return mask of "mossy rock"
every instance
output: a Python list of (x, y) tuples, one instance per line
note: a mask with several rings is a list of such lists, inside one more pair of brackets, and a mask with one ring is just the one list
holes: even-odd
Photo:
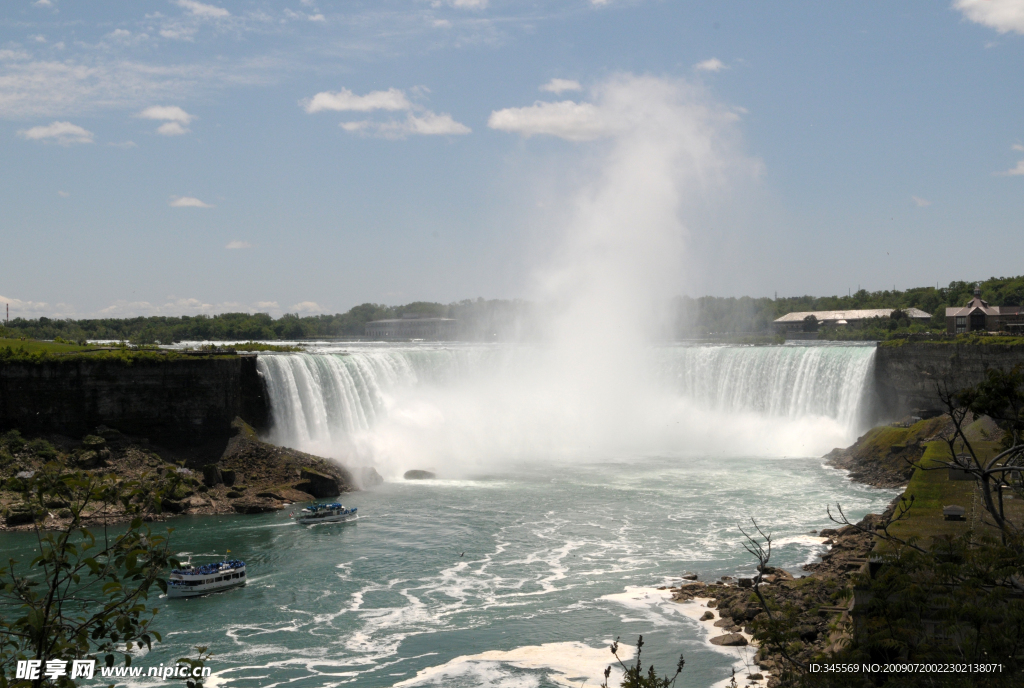
[(86, 435), (82, 440), (82, 446), (87, 449), (91, 449), (98, 450), (102, 448), (106, 445), (106, 439), (96, 435)]
[(170, 499), (163, 499), (161, 502), (161, 508), (165, 511), (176, 514), (181, 513), (185, 508), (182, 502)]
[(224, 485), (230, 487), (234, 485), (236, 481), (237, 477), (236, 471), (233, 469), (220, 469), (221, 478)]
[(235, 499), (240, 498), (244, 495), (242, 493), (234, 490), (227, 492), (226, 496), (230, 499)]
[(8, 527), (30, 524), (36, 520), (36, 515), (33, 509), (28, 504), (19, 504), (13, 506), (7, 510), (5, 521)]

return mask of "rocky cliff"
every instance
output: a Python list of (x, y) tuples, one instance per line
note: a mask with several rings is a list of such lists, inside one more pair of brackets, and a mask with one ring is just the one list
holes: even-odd
[(229, 355), (161, 360), (140, 360), (126, 361), (80, 356), (69, 359), (34, 362), (7, 362), (0, 365), (0, 428), (16, 428), (25, 433), (59, 433), (73, 437), (86, 435), (102, 424), (127, 434), (147, 438), (166, 445), (194, 446), (210, 442), (225, 441), (231, 436), (231, 422), (240, 416), (260, 430), (268, 420), (265, 392), (256, 368), (256, 357), (249, 355)]
[(893, 346), (885, 344), (879, 346), (876, 357), (875, 389), (882, 416), (898, 418), (908, 414), (929, 416), (943, 412), (936, 390), (937, 383), (947, 381), (954, 388), (975, 385), (983, 379), (987, 368), (1009, 368), (1024, 361), (1024, 345), (1009, 346), (993, 344), (982, 344), (931, 342), (916, 342)]

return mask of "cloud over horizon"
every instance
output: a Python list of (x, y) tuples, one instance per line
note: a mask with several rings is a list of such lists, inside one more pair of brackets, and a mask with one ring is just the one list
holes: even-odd
[(84, 128), (66, 121), (55, 121), (49, 125), (32, 127), (26, 130), (20, 130), (17, 134), (26, 140), (52, 142), (64, 145), (93, 143), (95, 135)]
[(182, 135), (191, 131), (187, 127), (195, 117), (177, 106), (151, 106), (136, 115), (141, 118), (162, 121), (166, 122), (158, 127), (156, 133), (166, 136)]
[(455, 121), (449, 113), (436, 113), (411, 102), (402, 90), (392, 87), (385, 91), (373, 91), (361, 96), (345, 88), (335, 92), (326, 91), (317, 93), (311, 98), (301, 100), (299, 104), (309, 115), (324, 111), (347, 112), (407, 112), (404, 120), (397, 119), (344, 121), (338, 125), (347, 132), (393, 139), (402, 139), (409, 135), (464, 135), (472, 132), (465, 124)]
[(215, 206), (206, 203), (195, 197), (173, 197), (169, 203), (169, 207), (180, 208), (211, 208)]
[(1001, 34), (1011, 32), (1024, 35), (1024, 3), (1020, 0), (956, 0), (953, 4), (954, 8), (960, 11), (968, 20), (994, 29)]

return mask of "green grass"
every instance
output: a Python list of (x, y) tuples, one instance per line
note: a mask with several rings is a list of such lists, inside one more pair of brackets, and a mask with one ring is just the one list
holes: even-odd
[(33, 354), (44, 352), (48, 354), (71, 353), (76, 353), (85, 351), (96, 348), (95, 345), (89, 346), (81, 346), (77, 344), (69, 343), (58, 343), (51, 341), (45, 341), (26, 339), (0, 338), (0, 349), (9, 347), (13, 350), (23, 348), (27, 354)]
[[(900, 521), (890, 528), (890, 532), (903, 539), (917, 537), (922, 545), (928, 546), (935, 537), (961, 534), (967, 530), (970, 524), (975, 523), (980, 515), (973, 513), (976, 507), (974, 496), (976, 485), (974, 480), (952, 481), (948, 480), (948, 470), (941, 465), (950, 458), (948, 447), (943, 441), (928, 442), (919, 467), (914, 473), (904, 493), (905, 498), (914, 497), (914, 503), (909, 513)], [(971, 442), (980, 458), (984, 461), (999, 452), (998, 442), (980, 440)], [(966, 521), (945, 521), (942, 511), (943, 506), (961, 505), (967, 510)]]
[(878, 347), (900, 347), (911, 343), (923, 346), (947, 346), (956, 344), (969, 345), (978, 345), (1008, 347), (1024, 346), (1024, 337), (1019, 336), (1001, 335), (962, 334), (947, 339), (925, 340), (912, 342), (908, 339), (900, 338), (879, 342)]

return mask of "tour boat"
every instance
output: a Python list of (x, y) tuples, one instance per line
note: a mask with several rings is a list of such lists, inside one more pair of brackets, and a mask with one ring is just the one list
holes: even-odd
[(339, 502), (324, 504), (313, 504), (304, 508), (294, 517), (299, 524), (310, 524), (351, 521), (357, 518), (357, 508), (346, 508)]
[(246, 569), (244, 561), (234, 560), (227, 560), (216, 563), (180, 569), (172, 569), (170, 576), (167, 592), (169, 598), (189, 597), (201, 595), (222, 590), (233, 587), (245, 585), (246, 581)]

